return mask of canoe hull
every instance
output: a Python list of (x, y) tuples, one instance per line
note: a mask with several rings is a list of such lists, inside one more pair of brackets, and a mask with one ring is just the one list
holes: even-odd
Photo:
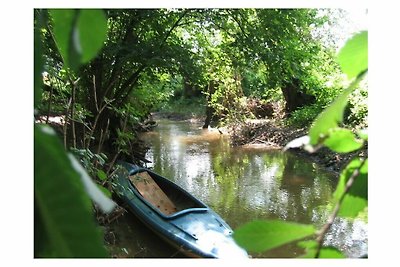
[[(235, 257), (242, 258), (248, 258), (248, 254), (236, 244), (232, 237), (233, 231), (225, 221), (215, 212), (202, 202), (174, 183), (150, 170), (143, 168), (125, 162), (120, 164), (122, 167), (117, 175), (114, 190), (125, 206), (149, 228), (166, 241), (183, 253), (191, 257), (214, 258), (231, 258)], [(140, 172), (147, 172), (162, 189), (169, 194), (179, 209), (174, 214), (165, 214), (143, 197), (128, 178)]]

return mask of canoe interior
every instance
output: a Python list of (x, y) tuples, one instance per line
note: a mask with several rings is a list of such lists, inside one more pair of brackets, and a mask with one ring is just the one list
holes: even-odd
[(168, 216), (176, 213), (180, 211), (195, 208), (206, 208), (206, 206), (202, 203), (188, 194), (166, 179), (156, 174), (149, 171), (143, 170), (129, 176), (130, 183), (134, 186), (139, 193), (146, 201), (152, 205), (152, 208), (157, 210), (163, 214)]

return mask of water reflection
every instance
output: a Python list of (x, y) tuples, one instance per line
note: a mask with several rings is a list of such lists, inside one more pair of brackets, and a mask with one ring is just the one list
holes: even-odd
[[(326, 221), (328, 215), (321, 211), (320, 206), (327, 203), (335, 187), (337, 180), (335, 176), (319, 168), (315, 164), (295, 155), (275, 150), (266, 150), (262, 148), (232, 148), (229, 144), (228, 137), (216, 131), (201, 129), (201, 125), (182, 122), (159, 121), (159, 125), (154, 132), (145, 133), (141, 138), (150, 144), (151, 148), (146, 156), (152, 163), (146, 166), (172, 180), (206, 203), (218, 213), (234, 228), (255, 219), (280, 219), (302, 223), (311, 223), (320, 228)], [(326, 244), (334, 245), (339, 248), (350, 257), (356, 257), (367, 253), (367, 225), (361, 221), (351, 222), (344, 220), (337, 220), (328, 236)], [(253, 257), (297, 257), (304, 252), (293, 244), (290, 244), (265, 253), (252, 254)]]

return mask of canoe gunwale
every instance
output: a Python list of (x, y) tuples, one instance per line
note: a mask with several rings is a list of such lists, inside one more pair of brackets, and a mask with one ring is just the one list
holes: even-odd
[(180, 216), (190, 213), (196, 213), (207, 212), (211, 209), (207, 208), (190, 208), (179, 211), (170, 215), (166, 215), (164, 214), (157, 208), (143, 197), (138, 191), (137, 189), (133, 187), (133, 190), (132, 190), (136, 197), (137, 197), (144, 203), (161, 217), (169, 220), (174, 219)]
[(178, 211), (170, 215), (167, 215), (163, 213), (157, 208), (142, 196), (135, 186), (129, 181), (130, 188), (133, 189), (132, 191), (135, 195), (137, 197), (150, 208), (160, 216), (165, 219), (171, 220), (183, 215), (190, 213), (201, 213), (210, 211), (210, 209), (203, 203), (197, 199), (194, 199), (187, 191), (180, 187), (179, 187), (167, 179), (155, 173), (150, 170), (145, 168), (139, 167), (140, 168), (135, 168), (128, 172), (129, 177), (130, 176), (143, 172), (149, 172), (152, 177), (156, 176), (158, 179), (162, 179), (172, 187), (180, 191), (188, 197), (193, 201), (197, 202), (198, 205), (203, 207), (198, 207), (188, 208)]

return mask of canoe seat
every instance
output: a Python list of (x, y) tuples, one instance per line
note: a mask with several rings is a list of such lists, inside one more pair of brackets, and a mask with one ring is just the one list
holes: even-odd
[(162, 213), (166, 215), (170, 215), (177, 212), (177, 208), (173, 202), (170, 199), (163, 191), (154, 180), (148, 173), (149, 172), (144, 171), (128, 177), (144, 199), (145, 199), (150, 203)]

